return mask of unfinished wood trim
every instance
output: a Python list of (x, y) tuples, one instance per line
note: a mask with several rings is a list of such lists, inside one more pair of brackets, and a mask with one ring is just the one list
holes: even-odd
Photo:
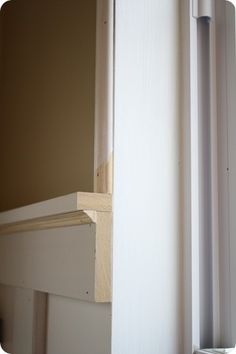
[(95, 260), (96, 265), (95, 276), (95, 302), (112, 302), (112, 286), (111, 288), (112, 269), (112, 213), (99, 212), (91, 211), (85, 211), (87, 214), (96, 225), (96, 237)]
[(86, 209), (90, 210), (105, 211), (112, 211), (112, 198), (111, 194), (95, 193), (77, 192), (63, 196), (62, 196), (45, 201), (37, 203), (23, 207), (0, 213), (0, 224), (10, 223), (53, 215), (65, 213), (73, 212)]
[(112, 209), (112, 195), (107, 193), (93, 193), (77, 192), (77, 210), (93, 210), (105, 212), (110, 212)]
[(113, 17), (113, 1), (107, 0), (97, 0), (97, 25), (96, 48), (96, 68), (95, 91), (95, 132), (94, 165), (94, 191), (102, 193), (112, 193), (112, 178), (113, 156), (113, 34), (114, 30)]
[(96, 261), (95, 284), (95, 302), (104, 302), (104, 299), (110, 302), (112, 297), (111, 280), (111, 272), (112, 266), (111, 262), (112, 244), (112, 213), (107, 213), (97, 212), (96, 233)]
[(77, 225), (90, 224), (93, 222), (91, 218), (86, 213), (82, 211), (77, 211), (79, 212), (75, 212), (63, 214), (59, 214), (51, 216), (33, 219), (21, 221), (19, 222), (11, 223), (0, 225), (0, 236), (9, 234), (29, 231), (40, 230), (63, 227), (68, 226), (73, 226)]
[(96, 191), (104, 191), (104, 194), (106, 190), (107, 191), (111, 192), (113, 187), (113, 161), (113, 152), (108, 158), (106, 162), (105, 162), (98, 166), (96, 170), (95, 183), (95, 187), (94, 187)]

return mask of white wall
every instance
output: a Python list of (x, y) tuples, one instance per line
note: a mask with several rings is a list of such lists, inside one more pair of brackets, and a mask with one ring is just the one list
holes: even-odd
[(50, 295), (49, 298), (48, 324), (47, 335), (47, 354), (110, 354), (110, 348), (111, 334), (110, 330), (111, 326), (111, 308), (110, 304), (98, 304), (79, 301), (67, 298)]
[(179, 0), (158, 1), (154, 0), (117, 0), (116, 4), (115, 69), (115, 136), (114, 189), (114, 232), (113, 295), (112, 354), (175, 354), (183, 352), (182, 293), (182, 265), (181, 198), (181, 177), (180, 173), (181, 159), (180, 139), (181, 119), (180, 115), (179, 16)]

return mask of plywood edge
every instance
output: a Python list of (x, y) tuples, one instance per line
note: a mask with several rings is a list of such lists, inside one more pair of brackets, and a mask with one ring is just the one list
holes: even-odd
[(95, 302), (112, 302), (112, 297), (111, 285), (112, 283), (111, 279), (112, 269), (112, 213), (97, 212), (96, 229), (96, 242), (95, 277)]
[(55, 198), (41, 202), (0, 213), (0, 225), (27, 220), (46, 217), (54, 215), (74, 212), (85, 209), (101, 211), (111, 211), (112, 207), (112, 198), (111, 194), (92, 193), (80, 192), (76, 192), (67, 195)]

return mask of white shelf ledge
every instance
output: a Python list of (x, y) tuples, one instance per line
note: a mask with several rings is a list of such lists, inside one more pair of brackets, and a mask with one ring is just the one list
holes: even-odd
[(78, 192), (76, 192), (67, 195), (55, 198), (45, 201), (37, 203), (0, 213), (0, 225), (6, 223), (11, 223), (20, 221), (25, 220), (59, 214), (81, 210), (92, 210), (104, 212), (108, 212), (112, 210), (112, 199), (111, 194)]
[(11, 286), (27, 288), (88, 301), (111, 302), (111, 230), (112, 226), (111, 195), (107, 194), (87, 193), (79, 192), (5, 212), (0, 213), (0, 283)]

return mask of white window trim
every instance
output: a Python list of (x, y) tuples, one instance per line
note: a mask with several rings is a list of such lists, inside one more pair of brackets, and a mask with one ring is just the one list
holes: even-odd
[[(232, 267), (235, 271), (234, 255), (236, 250), (236, 244), (233, 239), (235, 227), (233, 212), (236, 206), (235, 201), (235, 189), (233, 181), (235, 165), (233, 157), (233, 143), (229, 133), (235, 126), (231, 117), (235, 111), (235, 105), (233, 97), (235, 93), (234, 83), (230, 79), (235, 73), (235, 64), (232, 59), (234, 52), (232, 33), (232, 17), (231, 24), (226, 24), (225, 33), (226, 41), (223, 45), (221, 58), (216, 59), (213, 54), (222, 43), (216, 44), (215, 18), (211, 26), (210, 58), (211, 64), (211, 143), (211, 169), (213, 177), (211, 181), (212, 199), (211, 217), (212, 221), (212, 246), (211, 250), (212, 264), (212, 288), (213, 315), (212, 319), (213, 341), (212, 346), (225, 345), (232, 346), (235, 335), (236, 320), (234, 319), (236, 305), (235, 296), (235, 282)], [(188, 354), (201, 347), (201, 315), (201, 279), (202, 275), (200, 269), (201, 256), (200, 245), (200, 223), (199, 212), (200, 204), (199, 175), (201, 168), (199, 164), (199, 143), (198, 108), (198, 50), (197, 21), (193, 14), (193, 4), (196, 5), (196, 1), (186, 0), (182, 8), (182, 36), (184, 52), (183, 74), (184, 80), (184, 94), (186, 98), (184, 103), (185, 135), (184, 147), (185, 161), (185, 252), (185, 267), (184, 271), (185, 287), (185, 353)], [(224, 90), (216, 87), (216, 78), (214, 73), (224, 80), (226, 96), (219, 105), (219, 98)], [(223, 74), (218, 74), (215, 64), (224, 60), (227, 68)], [(218, 177), (219, 168), (224, 171), (226, 167), (230, 168), (229, 178), (221, 171)], [(225, 116), (217, 118), (219, 126), (217, 131), (217, 124), (214, 116)], [(214, 1), (212, 1), (213, 9), (212, 14), (214, 18)], [(218, 211), (218, 200), (220, 200), (220, 205)], [(223, 6), (223, 1), (217, 5)], [(209, 7), (206, 8), (209, 13)]]

